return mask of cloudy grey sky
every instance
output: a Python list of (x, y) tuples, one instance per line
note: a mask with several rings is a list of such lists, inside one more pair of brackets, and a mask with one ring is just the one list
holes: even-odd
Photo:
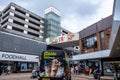
[(1, 10), (7, 6), (10, 2), (13, 2), (19, 5), (24, 8), (29, 10), (43, 17), (44, 17), (44, 9), (49, 8), (47, 7), (53, 6), (57, 8), (59, 11), (60, 9), (61, 15), (61, 26), (71, 31), (72, 32), (77, 32), (96, 22), (112, 14), (113, 4), (113, 0), (0, 0), (0, 10)]

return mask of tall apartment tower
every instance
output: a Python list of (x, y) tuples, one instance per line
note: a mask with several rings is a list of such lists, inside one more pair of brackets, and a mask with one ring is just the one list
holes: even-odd
[(61, 24), (61, 20), (60, 11), (53, 7), (48, 7), (50, 8), (45, 9), (45, 18), (46, 26), (45, 24), (46, 28), (45, 31), (46, 35), (45, 33), (46, 38), (51, 37), (60, 36), (61, 34), (61, 26), (60, 28)]
[(44, 19), (41, 17), (31, 12), (30, 11), (23, 8), (13, 3), (11, 3), (4, 9), (3, 9), (1, 18), (1, 26), (5, 31), (15, 34), (30, 38), (38, 40), (43, 40), (44, 28), (43, 23), (44, 25)]

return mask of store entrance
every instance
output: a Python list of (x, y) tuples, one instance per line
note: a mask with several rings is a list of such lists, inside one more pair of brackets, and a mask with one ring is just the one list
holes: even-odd
[(35, 67), (39, 64), (36, 62), (25, 62), (11, 61), (0, 61), (0, 64), (3, 68), (3, 72), (6, 70), (4, 70), (8, 65), (11, 66), (11, 71), (12, 73), (21, 72), (31, 72), (34, 68), (35, 70)]
[(17, 62), (17, 67), (16, 65), (17, 71), (18, 72), (30, 72), (36, 67), (38, 63), (28, 62)]
[(8, 61), (0, 61), (0, 63), (3, 68), (3, 73), (4, 71), (4, 70), (7, 66), (11, 66), (11, 72), (15, 72), (16, 70), (16, 62)]

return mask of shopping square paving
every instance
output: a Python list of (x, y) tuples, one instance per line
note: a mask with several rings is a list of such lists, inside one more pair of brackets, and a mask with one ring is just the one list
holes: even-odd
[[(4, 75), (0, 76), (0, 80), (38, 80), (36, 79), (32, 79), (30, 78), (31, 74), (32, 73), (15, 73), (17, 74), (13, 73), (9, 75), (7, 75), (7, 76), (3, 74)], [(72, 75), (72, 80), (94, 80), (93, 77), (90, 76), (89, 78), (84, 76), (85, 75)]]
[[(39, 80), (37, 79), (32, 79), (30, 78), (31, 74), (32, 73), (13, 73), (11, 74), (6, 76), (5, 74), (4, 74), (0, 76), (0, 80)], [(81, 75), (72, 75), (71, 79), (72, 78), (71, 80), (96, 80), (98, 79), (94, 79), (92, 75), (91, 76), (87, 76), (83, 74), (79, 74)], [(106, 79), (100, 79), (103, 80), (113, 80), (113, 78), (111, 77), (106, 77)]]

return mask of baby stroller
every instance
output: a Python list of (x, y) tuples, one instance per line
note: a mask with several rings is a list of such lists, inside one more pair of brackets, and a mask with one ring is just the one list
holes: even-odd
[(37, 78), (36, 71), (37, 70), (32, 70), (32, 74), (31, 79)]

